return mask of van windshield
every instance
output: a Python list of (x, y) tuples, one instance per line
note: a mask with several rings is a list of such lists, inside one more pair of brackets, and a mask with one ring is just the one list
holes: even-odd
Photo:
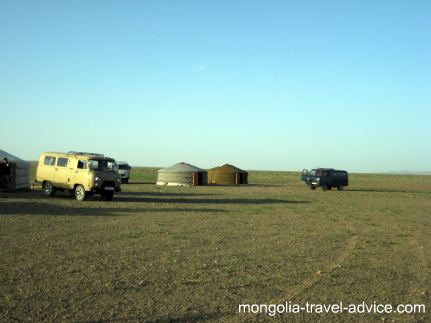
[(119, 164), (118, 167), (119, 170), (127, 170), (129, 169), (129, 165), (125, 164)]
[(117, 166), (115, 162), (107, 160), (104, 160), (92, 159), (90, 160), (89, 161), (89, 165), (91, 169), (99, 171), (110, 171), (117, 172)]

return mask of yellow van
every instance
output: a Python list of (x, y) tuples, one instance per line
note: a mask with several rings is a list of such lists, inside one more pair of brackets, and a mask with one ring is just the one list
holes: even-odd
[(118, 174), (115, 160), (99, 154), (80, 152), (59, 153), (51, 152), (43, 152), (40, 157), (36, 173), (36, 182), (41, 183), (46, 195), (53, 196), (57, 190), (61, 191), (68, 190), (77, 200), (82, 201), (89, 197), (94, 193), (101, 194), (102, 200), (112, 200), (114, 193), (120, 191), (121, 178)]

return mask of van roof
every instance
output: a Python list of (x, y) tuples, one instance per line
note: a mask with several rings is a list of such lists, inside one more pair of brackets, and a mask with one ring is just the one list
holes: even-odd
[(64, 156), (76, 156), (74, 157), (80, 156), (89, 158), (89, 157), (97, 159), (101, 159), (110, 160), (114, 161), (114, 159), (109, 157), (106, 157), (102, 154), (95, 153), (81, 152), (70, 151), (66, 153), (62, 152), (43, 152), (42, 155), (48, 155), (48, 154)]
[(317, 168), (314, 170), (319, 171), (331, 171), (346, 172), (347, 174), (347, 171), (338, 169), (330, 168)]
[(81, 155), (88, 155), (102, 157), (105, 155), (97, 153), (85, 152), (69, 151), (68, 154)]

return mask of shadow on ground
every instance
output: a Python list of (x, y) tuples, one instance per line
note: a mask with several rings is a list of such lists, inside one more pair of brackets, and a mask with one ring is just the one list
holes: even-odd
[[(135, 215), (138, 213), (146, 213), (148, 214), (155, 213), (225, 213), (229, 212), (228, 210), (207, 208), (129, 208), (107, 207), (85, 207), (86, 202), (82, 202), (78, 205), (70, 206), (66, 206), (49, 203), (33, 202), (2, 201), (0, 204), (0, 216), (20, 215), (65, 216), (110, 216)], [(110, 203), (108, 203), (113, 206), (116, 204)]]
[(225, 187), (239, 189), (244, 189), (256, 187), (266, 187), (270, 188), (275, 187), (282, 187), (288, 185), (286, 184), (238, 184), (240, 185), (234, 184), (215, 184), (211, 183), (207, 185), (204, 186), (207, 187)]
[(125, 196), (121, 196), (115, 197), (115, 201), (122, 202), (130, 202), (137, 203), (135, 202), (152, 203), (162, 203), (185, 204), (241, 204), (239, 205), (248, 204), (252, 205), (269, 204), (298, 204), (309, 203), (308, 201), (296, 200), (269, 199), (263, 199), (231, 198), (219, 198), (215, 199), (199, 198), (194, 199), (190, 198), (179, 198), (175, 199), (171, 198), (149, 198), (145, 197)]
[(133, 184), (138, 185), (154, 185), (157, 183), (153, 182), (147, 182), (141, 181), (143, 182), (130, 182), (127, 184), (122, 184), (122, 187), (124, 187), (124, 185), (135, 185)]
[[(50, 200), (57, 199), (72, 199), (68, 191), (61, 192), (57, 191), (53, 197), (47, 197), (41, 189), (35, 189), (37, 190), (18, 191), (4, 192), (0, 192), (0, 201), (10, 199), (46, 199)], [(160, 192), (122, 192), (114, 194), (114, 200), (120, 196), (138, 196), (161, 197), (178, 197), (209, 196), (215, 196), (221, 194), (199, 193), (194, 193)], [(90, 199), (100, 200), (100, 194), (94, 194)]]
[[(214, 196), (214, 194), (174, 193), (152, 192), (125, 192), (121, 193), (115, 194), (113, 200), (107, 203), (125, 202), (136, 203), (158, 203), (181, 204), (216, 204), (220, 205), (224, 204), (229, 205), (234, 204), (243, 205), (247, 204), (251, 205), (274, 204), (300, 204), (309, 203), (309, 201), (297, 200), (270, 199), (246, 198), (200, 198), (200, 196)], [(3, 202), (12, 199), (34, 199), (46, 201), (70, 200), (74, 200), (69, 194), (68, 192), (59, 192), (53, 197), (47, 197), (40, 191), (26, 191), (28, 192), (16, 193), (10, 193), (0, 194), (0, 213), (1, 215)], [(100, 196), (96, 194), (90, 198), (88, 202), (93, 201), (101, 201)], [(59, 207), (58, 205), (46, 204), (52, 207)], [(89, 210), (95, 210), (95, 208), (90, 207)], [(184, 195), (188, 198), (183, 198)], [(191, 198), (194, 196), (198, 198)], [(76, 204), (80, 206), (83, 204)]]
[(117, 196), (154, 196), (158, 197), (169, 196), (173, 197), (190, 196), (212, 196), (221, 195), (219, 194), (198, 193), (184, 193), (164, 192), (129, 192), (125, 192), (117, 193), (116, 197)]
[(365, 189), (358, 188), (360, 189), (346, 189), (346, 191), (353, 192), (364, 192), (383, 193), (411, 193), (430, 194), (430, 192), (428, 191), (407, 190), (387, 189), (371, 189), (363, 188)]

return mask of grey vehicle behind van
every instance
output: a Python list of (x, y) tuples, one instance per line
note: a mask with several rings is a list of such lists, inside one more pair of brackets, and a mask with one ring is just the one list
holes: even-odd
[(124, 161), (119, 161), (121, 162), (117, 162), (118, 168), (118, 173), (120, 176), (122, 183), (128, 183), (130, 178), (130, 173), (131, 167), (128, 163)]

